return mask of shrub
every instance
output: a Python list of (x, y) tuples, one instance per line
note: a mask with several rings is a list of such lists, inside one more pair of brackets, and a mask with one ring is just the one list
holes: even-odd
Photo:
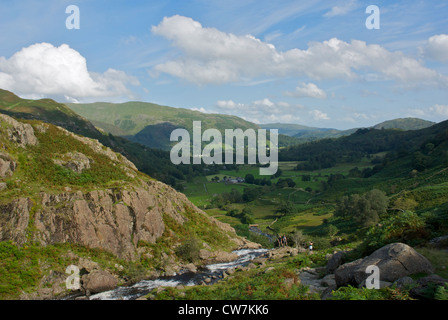
[(199, 258), (199, 249), (200, 251), (199, 241), (195, 238), (190, 238), (187, 240), (182, 244), (176, 248), (175, 252), (178, 257), (185, 261), (190, 262), (194, 262), (198, 260)]
[(380, 226), (371, 227), (368, 232), (363, 244), (364, 252), (368, 254), (381, 247), (390, 243), (397, 242), (402, 242), (411, 245), (416, 245), (423, 241), (428, 236), (428, 232), (425, 227), (425, 221), (415, 213), (410, 211), (405, 211), (407, 212), (395, 214), (382, 221)]

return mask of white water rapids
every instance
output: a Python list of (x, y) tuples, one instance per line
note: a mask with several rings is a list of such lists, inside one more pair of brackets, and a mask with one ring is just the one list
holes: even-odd
[(233, 251), (238, 255), (238, 259), (230, 262), (207, 265), (204, 269), (195, 273), (187, 272), (172, 276), (159, 278), (154, 280), (143, 280), (131, 286), (125, 287), (119, 287), (113, 290), (96, 294), (89, 297), (90, 300), (134, 300), (147, 294), (155, 288), (165, 286), (175, 287), (179, 285), (190, 286), (197, 285), (205, 278), (215, 276), (218, 278), (225, 270), (239, 266), (245, 266), (252, 260), (268, 251), (267, 249), (240, 249), (242, 250)]

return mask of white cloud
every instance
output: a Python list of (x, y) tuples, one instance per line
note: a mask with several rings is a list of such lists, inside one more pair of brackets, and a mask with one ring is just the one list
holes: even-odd
[(318, 121), (323, 120), (330, 120), (330, 119), (327, 114), (322, 112), (318, 110), (313, 110), (309, 112), (312, 116), (314, 120)]
[(88, 71), (86, 59), (78, 52), (66, 44), (56, 47), (48, 43), (37, 43), (18, 51), (8, 59), (0, 56), (0, 87), (14, 92), (19, 95), (32, 96), (65, 96), (68, 101), (74, 101), (80, 98), (97, 97), (133, 96), (127, 85), (139, 85), (138, 80), (121, 71), (110, 69), (101, 74)]
[(293, 92), (286, 92), (285, 95), (299, 98), (310, 97), (310, 98), (325, 99), (327, 98), (327, 95), (324, 90), (320, 89), (316, 84), (312, 83), (300, 83)]
[(237, 103), (233, 102), (235, 101), (230, 100), (224, 101), (226, 100), (219, 100), (221, 101), (217, 101), (216, 105), (221, 109), (232, 110), (238, 109), (245, 106), (243, 105), (245, 104)]
[(152, 27), (152, 32), (171, 41), (173, 46), (181, 52), (176, 59), (157, 64), (151, 72), (155, 74), (165, 73), (199, 85), (238, 82), (244, 79), (283, 77), (290, 76), (301, 77), (305, 76), (315, 80), (330, 79), (340, 79), (369, 81), (369, 79), (391, 80), (405, 88), (426, 85), (440, 87), (448, 87), (448, 78), (431, 69), (427, 68), (419, 61), (400, 52), (392, 52), (379, 45), (373, 44), (368, 45), (365, 41), (353, 40), (349, 43), (335, 38), (322, 42), (311, 42), (306, 50), (295, 48), (283, 52), (279, 51), (271, 44), (262, 41), (250, 35), (239, 36), (212, 28), (205, 28), (198, 22), (190, 18), (177, 15), (170, 17), (165, 17), (159, 25)]
[(438, 61), (444, 62), (448, 62), (448, 34), (441, 34), (440, 35), (436, 35), (429, 38), (427, 42), (426, 47), (422, 50), (424, 50), (424, 54), (427, 58)]
[(253, 101), (249, 103), (238, 103), (231, 100), (221, 100), (216, 102), (216, 103), (208, 112), (214, 112), (226, 114), (236, 115), (248, 121), (256, 123), (285, 122), (288, 123), (297, 123), (303, 119), (297, 113), (305, 108), (300, 105), (292, 105), (286, 102), (280, 101), (273, 101), (265, 97), (264, 99)]
[(448, 119), (448, 105), (436, 104), (434, 106), (417, 109), (418, 108), (412, 108), (408, 109), (409, 115), (412, 116), (422, 117), (423, 118), (432, 120), (438, 122), (443, 121)]
[(343, 2), (341, 2), (341, 5), (333, 6), (331, 10), (324, 14), (324, 17), (332, 17), (337, 16), (344, 15), (350, 12), (356, 8), (357, 4), (357, 0), (352, 0), (348, 1), (346, 0)]
[(437, 104), (429, 108), (429, 111), (435, 114), (436, 115), (441, 116), (445, 118), (448, 118), (448, 105), (441, 105)]

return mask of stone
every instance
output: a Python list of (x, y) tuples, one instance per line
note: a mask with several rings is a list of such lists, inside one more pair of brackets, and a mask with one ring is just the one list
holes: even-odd
[(62, 154), (62, 159), (53, 159), (53, 162), (58, 165), (65, 167), (77, 173), (81, 173), (86, 169), (90, 169), (91, 160), (86, 156), (83, 154), (79, 152), (69, 152), (63, 155)]
[(411, 278), (407, 276), (400, 278), (393, 283), (398, 289), (400, 289), (413, 286), (415, 283), (415, 281)]
[(427, 259), (417, 252), (411, 247), (402, 243), (394, 243), (385, 246), (377, 250), (369, 256), (349, 263), (343, 264), (335, 270), (335, 278), (337, 286), (349, 285), (349, 284), (357, 286), (360, 284), (369, 276), (366, 272), (366, 268), (371, 265), (375, 265), (379, 268), (381, 281), (393, 282), (405, 276), (420, 273), (425, 273), (432, 274), (434, 269), (431, 264)]
[(188, 264), (183, 267), (188, 270), (190, 272), (196, 273), (197, 271), (197, 267), (192, 263)]
[(336, 285), (335, 276), (334, 274), (329, 274), (320, 280), (320, 284), (324, 287), (331, 287)]
[(95, 270), (90, 273), (82, 276), (82, 286), (85, 291), (91, 293), (98, 293), (114, 289), (118, 285), (118, 281), (116, 277), (110, 273), (104, 270)]
[(425, 277), (419, 279), (415, 282), (414, 287), (410, 290), (410, 294), (413, 298), (422, 299), (428, 299), (428, 298), (432, 299), (431, 292), (434, 292), (436, 287), (448, 285), (448, 279), (442, 278), (440, 275), (432, 274)]
[(13, 172), (15, 171), (16, 165), (15, 161), (12, 158), (9, 154), (2, 152), (0, 152), (0, 178), (4, 178), (12, 176)]
[(339, 266), (343, 264), (347, 253), (347, 251), (339, 251), (329, 256), (326, 268), (326, 272), (328, 273), (333, 273)]
[(286, 278), (285, 280), (284, 278), (283, 285), (284, 287), (289, 290), (289, 289), (293, 288), (292, 287), (296, 282), (297, 281), (293, 278)]
[(236, 260), (238, 257), (239, 256), (235, 253), (231, 252), (219, 251), (215, 251), (217, 252), (213, 252), (213, 256), (210, 258), (214, 261), (212, 262), (219, 263), (230, 262)]
[(22, 123), (4, 114), (0, 114), (0, 121), (4, 121), (8, 124), (7, 129), (7, 136), (10, 141), (16, 143), (20, 147), (24, 148), (29, 145), (37, 145), (38, 141), (34, 134), (34, 129), (30, 124)]

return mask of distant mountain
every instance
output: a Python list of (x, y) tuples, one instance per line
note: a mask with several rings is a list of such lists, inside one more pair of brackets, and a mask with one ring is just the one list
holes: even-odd
[(97, 102), (89, 104), (68, 104), (74, 111), (88, 119), (97, 126), (108, 132), (122, 136), (126, 136), (129, 140), (141, 143), (149, 147), (158, 148), (169, 150), (171, 143), (169, 139), (171, 131), (176, 128), (184, 128), (191, 132), (193, 121), (201, 121), (203, 130), (210, 128), (215, 128), (223, 132), (226, 129), (233, 129), (240, 128), (244, 130), (251, 128), (256, 130), (259, 129), (258, 125), (244, 120), (236, 116), (217, 114), (210, 114), (183, 108), (177, 108), (150, 103), (142, 102), (129, 102), (118, 104)]
[(393, 129), (410, 130), (414, 130), (423, 129), (431, 126), (435, 124), (435, 122), (425, 120), (417, 118), (397, 118), (399, 119), (395, 119), (382, 122), (372, 127), (375, 129)]
[[(279, 157), (279, 161), (304, 161), (299, 164), (300, 169), (307, 170), (313, 170), (332, 167), (339, 163), (350, 163), (357, 162), (366, 157), (372, 157), (379, 153), (389, 152), (389, 159), (400, 155), (410, 155), (414, 162), (413, 166), (418, 170), (431, 165), (439, 164), (448, 160), (446, 154), (446, 142), (448, 135), (448, 120), (423, 129), (413, 130), (379, 129), (369, 128), (359, 129), (351, 135), (334, 139), (326, 139), (289, 147), (280, 150)], [(433, 157), (435, 148), (445, 151), (437, 153), (438, 157)], [(430, 153), (431, 159), (427, 158)], [(422, 152), (422, 156), (417, 152)], [(378, 159), (380, 163), (382, 159)]]
[[(266, 129), (278, 129), (280, 134), (282, 134), (296, 138), (298, 139), (295, 140), (298, 144), (308, 142), (329, 138), (337, 138), (351, 135), (361, 128), (356, 128), (345, 130), (341, 130), (330, 128), (325, 128), (311, 127), (298, 124), (271, 123), (269, 124), (261, 124), (260, 127)], [(410, 130), (417, 130), (429, 127), (436, 123), (418, 118), (397, 118), (399, 119), (388, 120), (371, 127), (369, 128), (380, 129), (387, 129)]]
[(261, 124), (260, 127), (264, 129), (278, 129), (279, 134), (286, 134), (284, 135), (294, 136), (300, 134), (311, 132), (325, 132), (334, 130), (338, 131), (335, 129), (325, 128), (311, 127), (303, 125), (298, 124), (274, 123), (271, 123), (267, 124)]

